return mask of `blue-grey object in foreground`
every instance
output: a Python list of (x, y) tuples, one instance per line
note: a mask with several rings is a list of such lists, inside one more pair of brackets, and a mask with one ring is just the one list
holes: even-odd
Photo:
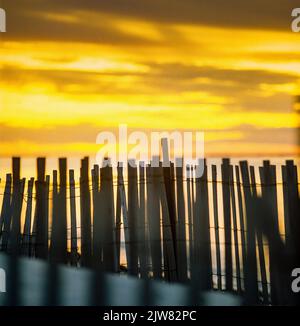
[(143, 305), (166, 306), (181, 306), (193, 304), (202, 305), (240, 305), (241, 302), (238, 296), (214, 292), (194, 293), (192, 287), (174, 283), (172, 284), (160, 281), (147, 281), (124, 275), (98, 273), (84, 268), (80, 269), (72, 267), (51, 265), (44, 261), (25, 258), (19, 258), (15, 259), (5, 254), (0, 254), (0, 265), (6, 272), (6, 293), (0, 293), (0, 305), (43, 306), (49, 305), (76, 306), (102, 305), (113, 306), (136, 306)]

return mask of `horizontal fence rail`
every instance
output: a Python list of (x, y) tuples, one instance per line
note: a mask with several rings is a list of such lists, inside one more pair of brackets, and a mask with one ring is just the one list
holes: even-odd
[[(223, 159), (221, 166), (204, 164), (204, 173), (199, 179), (194, 175), (195, 167), (179, 167), (170, 162), (169, 167), (161, 163), (159, 167), (141, 164), (136, 167), (100, 168), (97, 164), (90, 168), (88, 158), (82, 159), (80, 171), (68, 170), (66, 158), (59, 159), (59, 169), (53, 171), (51, 175), (46, 175), (46, 159), (37, 158), (37, 177), (26, 180), (20, 176), (21, 158), (12, 158), (12, 171), (1, 183), (0, 250), (10, 255), (43, 259), (56, 264), (64, 264), (79, 268), (86, 267), (97, 271), (132, 275), (139, 278), (161, 280), (186, 284), (190, 283), (199, 291), (217, 290), (240, 294), (246, 304), (283, 304), (294, 303), (297, 298), (290, 290), (290, 275), (293, 268), (300, 267), (299, 183), (296, 164), (290, 159), (281, 168), (280, 179), (276, 167), (266, 160), (257, 170), (246, 161), (242, 161), (237, 165), (232, 165), (229, 159)], [(187, 178), (187, 168), (192, 176)]]

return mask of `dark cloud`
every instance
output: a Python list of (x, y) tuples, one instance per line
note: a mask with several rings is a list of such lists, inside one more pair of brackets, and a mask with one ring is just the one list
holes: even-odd
[[(272, 86), (278, 84), (293, 83), (297, 81), (298, 76), (289, 74), (258, 70), (242, 70), (220, 69), (208, 66), (201, 67), (192, 65), (174, 64), (158, 64), (151, 62), (141, 62), (141, 64), (148, 67), (148, 72), (115, 71), (107, 72), (66, 70), (22, 69), (12, 66), (4, 66), (2, 70), (5, 86), (10, 85), (20, 87), (30, 82), (51, 83), (57, 91), (67, 96), (96, 95), (120, 95), (136, 97), (138, 95), (148, 96), (152, 101), (159, 100), (161, 95), (170, 95), (185, 92), (204, 92), (216, 97), (226, 99), (227, 103), (223, 104), (223, 108), (231, 112), (235, 111), (288, 112), (292, 109), (292, 99), (290, 94), (278, 91), (267, 96), (260, 88), (261, 84)], [(171, 103), (184, 106), (190, 104), (215, 104), (202, 101), (201, 98), (187, 101), (182, 97), (182, 100), (178, 98)], [(128, 82), (127, 76), (135, 77), (133, 81)]]
[[(34, 129), (23, 127), (15, 127), (4, 124), (0, 124), (1, 136), (1, 141), (6, 142), (10, 142), (22, 140), (35, 143), (38, 139), (38, 143), (45, 144), (50, 143), (54, 144), (69, 143), (87, 143), (94, 144), (97, 136), (99, 132), (103, 131), (103, 128), (89, 124), (81, 124), (69, 126), (67, 125), (63, 125), (50, 128), (38, 128)], [(266, 143), (291, 144), (296, 142), (296, 136), (300, 129), (294, 128), (259, 128), (249, 125), (241, 125), (233, 128), (218, 130), (203, 130), (209, 134), (211, 133), (217, 136), (220, 132), (223, 138), (211, 141), (208, 140), (207, 143), (223, 142), (225, 140), (231, 142), (235, 142), (248, 141), (256, 143)], [(231, 139), (225, 135), (227, 131), (229, 136), (233, 132), (242, 132), (242, 139)], [(118, 130), (115, 126), (110, 128), (106, 126), (104, 131), (111, 131), (118, 135)], [(138, 129), (130, 128), (128, 132), (135, 131)], [(146, 132), (150, 130), (142, 130)]]
[[(250, 1), (230, 0), (141, 0), (72, 0), (65, 1), (57, 0), (5, 0), (2, 6), (7, 10), (8, 22), (8, 31), (4, 38), (11, 39), (67, 40), (71, 41), (113, 43), (144, 44), (146, 40), (128, 35), (124, 25), (124, 33), (113, 28), (113, 24), (101, 23), (101, 15), (98, 19), (98, 28), (92, 23), (92, 19), (97, 19), (97, 13), (132, 18), (152, 22), (156, 22), (164, 24), (177, 23), (226, 27), (281, 30), (290, 31), (292, 8), (299, 7), (299, 0), (254, 0)], [(63, 15), (72, 15), (84, 13), (82, 20), (77, 22), (51, 21), (44, 18), (44, 13), (53, 13)], [(89, 13), (94, 14), (89, 21), (85, 19)]]

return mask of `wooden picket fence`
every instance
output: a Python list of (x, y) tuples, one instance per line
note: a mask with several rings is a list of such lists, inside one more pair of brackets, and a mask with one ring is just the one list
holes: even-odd
[[(140, 164), (136, 167), (100, 168), (95, 164), (90, 171), (88, 158), (82, 159), (79, 180), (76, 179), (75, 170), (67, 170), (67, 159), (59, 158), (59, 169), (46, 176), (46, 158), (37, 158), (37, 178), (23, 179), (20, 174), (21, 158), (12, 158), (12, 174), (7, 174), (3, 191), (0, 225), (0, 239), (1, 251), (13, 256), (24, 256), (43, 259), (56, 264), (65, 264), (80, 268), (85, 267), (98, 271), (126, 274), (140, 278), (190, 284), (199, 291), (219, 290), (239, 294), (246, 304), (290, 304), (299, 299), (290, 291), (290, 274), (293, 268), (300, 267), (300, 248), (299, 189), (297, 167), (291, 159), (281, 168), (282, 182), (276, 172), (276, 167), (265, 160), (259, 170), (259, 182), (253, 166), (249, 166), (247, 161), (242, 161), (237, 165), (231, 165), (229, 159), (223, 159), (220, 167), (204, 163), (204, 174), (199, 178), (192, 174), (196, 167), (176, 167), (172, 162), (166, 167), (161, 162), (158, 168)], [(282, 200), (285, 216), (279, 217), (278, 198)], [(284, 233), (280, 232), (280, 223), (284, 223)], [(187, 169), (192, 176), (187, 178)]]

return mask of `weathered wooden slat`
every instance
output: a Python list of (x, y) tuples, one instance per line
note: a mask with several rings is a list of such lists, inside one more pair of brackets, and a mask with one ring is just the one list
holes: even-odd
[(69, 185), (70, 205), (70, 211), (71, 231), (71, 265), (73, 266), (77, 266), (78, 258), (78, 249), (77, 232), (77, 228), (76, 207), (76, 200), (75, 183), (74, 170), (70, 170), (69, 173)]
[[(262, 295), (264, 304), (268, 304), (269, 302), (269, 298), (267, 281), (266, 266), (265, 260), (264, 247), (263, 236), (261, 230), (257, 229), (256, 233), (258, 248), (259, 261), (261, 278), (262, 290)], [(257, 191), (256, 184), (255, 171), (253, 166), (250, 166), (250, 170), (251, 186), (252, 196), (257, 199)], [(263, 184), (265, 180), (264, 181), (264, 176), (262, 171), (260, 169), (260, 173), (261, 183)]]
[(143, 162), (140, 162), (139, 167), (139, 197), (138, 220), (138, 234), (139, 254), (140, 274), (142, 278), (148, 278), (148, 252), (147, 248), (146, 225), (146, 210), (145, 212), (146, 207), (145, 203), (146, 199), (145, 194), (145, 167)]
[(138, 199), (137, 176), (137, 168), (132, 166), (128, 163), (128, 220), (129, 224), (130, 246), (130, 255), (131, 253), (130, 265), (128, 265), (128, 270), (131, 275), (138, 275)]
[[(263, 168), (260, 168), (260, 175), (262, 187), (262, 196), (266, 205), (270, 211), (270, 215), (272, 219), (272, 229), (278, 233), (279, 233), (278, 211), (277, 204), (277, 197), (276, 174), (276, 169), (274, 165), (270, 165), (270, 161), (263, 161)], [(271, 288), (271, 300), (273, 304), (279, 304), (280, 300), (277, 287), (276, 274), (274, 274), (274, 270), (275, 266), (274, 265), (275, 261), (270, 257), (269, 267)]]
[(213, 196), (212, 201), (213, 199), (214, 226), (215, 236), (216, 258), (217, 281), (217, 286), (219, 290), (222, 290), (222, 273), (221, 258), (220, 245), (219, 224), (218, 203), (217, 181), (217, 169), (216, 165), (212, 165), (212, 178)]
[(47, 217), (45, 214), (46, 201), (45, 190), (46, 185), (45, 180), (45, 170), (46, 162), (45, 158), (37, 158), (37, 170), (36, 193), (36, 232), (35, 253), (36, 257), (46, 259), (48, 255), (48, 242)]
[(291, 240), (292, 232), (291, 228), (289, 215), (288, 198), (288, 188), (287, 175), (286, 166), (282, 166), (281, 168), (282, 176), (282, 182), (283, 184), (282, 189), (284, 214), (284, 218), (285, 238), (285, 244), (288, 252), (292, 252), (292, 247), (293, 245)]
[(9, 237), (8, 242), (8, 250), (10, 254), (14, 255), (18, 255), (20, 251), (21, 235), (21, 215), (23, 199), (24, 186), (25, 180), (20, 181), (20, 158), (14, 157), (12, 160), (13, 177), (13, 181), (12, 206), (12, 213), (11, 228)]
[(130, 242), (129, 225), (128, 216), (128, 211), (127, 207), (126, 194), (124, 185), (123, 168), (124, 167), (120, 166), (118, 168), (118, 192), (120, 199), (120, 204), (123, 221), (124, 230), (125, 250), (126, 256), (127, 266), (131, 265), (130, 258), (131, 260), (131, 256), (130, 249), (131, 251)]
[[(173, 248), (175, 255), (175, 260), (177, 260), (177, 249), (176, 218), (176, 209), (175, 186), (175, 180), (174, 163), (170, 162), (169, 155), (169, 151), (167, 146), (167, 142), (164, 143), (165, 155), (163, 163), (162, 161), (163, 171), (163, 180), (167, 201), (169, 215), (170, 221), (170, 225), (172, 234)], [(177, 267), (177, 261), (176, 262), (176, 269)]]
[(86, 267), (90, 267), (92, 263), (92, 249), (91, 226), (91, 202), (89, 184), (89, 161), (88, 156), (81, 161), (80, 178), (80, 198), (81, 220), (80, 218), (81, 224), (81, 264)]
[(103, 267), (105, 271), (114, 272), (118, 271), (116, 251), (115, 244), (116, 246), (115, 235), (115, 222), (114, 203), (113, 180), (112, 169), (109, 165), (100, 169), (100, 181), (101, 185), (100, 189), (101, 199), (101, 217), (103, 228), (103, 238)]
[(293, 255), (294, 259), (295, 266), (300, 266), (300, 231), (299, 233), (300, 227), (299, 212), (300, 210), (299, 205), (299, 200), (298, 179), (297, 170), (292, 160), (286, 160), (286, 172), (287, 194), (287, 202), (288, 216), (290, 229), (292, 230), (290, 240), (291, 254)]
[[(9, 235), (5, 235), (5, 231), (4, 230), (10, 225), (11, 213), (11, 189), (12, 181), (11, 174), (6, 174), (6, 179), (3, 197), (1, 212), (0, 221), (0, 232), (1, 246), (1, 250), (4, 250), (3, 243), (3, 238), (7, 237)], [(7, 239), (6, 242), (7, 244)]]
[(30, 243), (31, 233), (32, 213), (33, 194), (34, 178), (30, 178), (28, 182), (27, 193), (27, 203), (25, 217), (25, 221), (23, 230), (22, 241), (22, 254), (28, 256), (30, 255)]
[(7, 173), (6, 178), (5, 191), (3, 199), (1, 214), (1, 245), (1, 251), (6, 251), (7, 249), (8, 241), (10, 233), (11, 217), (12, 209), (11, 205), (12, 197), (11, 191), (12, 185), (12, 175)]
[[(240, 175), (239, 166), (235, 166), (236, 181), (237, 187), (238, 208), (239, 214), (240, 229), (241, 235), (241, 249), (242, 258), (241, 263), (242, 261), (242, 267), (241, 271), (243, 275), (243, 281), (245, 278), (246, 258), (246, 237), (245, 222), (244, 218), (243, 199), (242, 195), (241, 186)], [(244, 285), (242, 281), (242, 286)]]
[(202, 290), (207, 290), (212, 288), (212, 263), (211, 259), (210, 236), (209, 206), (208, 199), (207, 169), (205, 160), (204, 162), (204, 168), (203, 175), (195, 179), (196, 185), (196, 196), (194, 218), (194, 252), (194, 260), (195, 258), (194, 267), (194, 271), (192, 274), (193, 282), (198, 282), (198, 288)]
[(251, 207), (253, 206), (252, 201), (250, 185), (249, 170), (247, 161), (241, 161), (240, 164), (241, 171), (243, 184), (243, 189), (245, 201), (246, 213), (247, 240), (246, 266), (244, 266), (245, 286), (245, 299), (248, 304), (256, 304), (258, 301), (258, 294), (257, 271), (256, 248), (255, 232), (254, 217), (250, 215), (252, 212)]
[(194, 184), (193, 175), (193, 170), (192, 166), (187, 166), (187, 181), (186, 185), (187, 193), (187, 206), (188, 212), (187, 210), (188, 218), (188, 230), (189, 238), (188, 236), (189, 262), (189, 269), (190, 271), (193, 264), (192, 260), (193, 256), (193, 209), (194, 205), (193, 188)]
[[(45, 227), (47, 231), (47, 235), (48, 243), (50, 238), (51, 233), (50, 232), (49, 221), (50, 209), (49, 211), (50, 203), (50, 175), (46, 175), (45, 182), (45, 207), (46, 225)], [(49, 254), (49, 249), (48, 251), (48, 256)]]
[(104, 234), (103, 225), (103, 216), (101, 213), (101, 196), (99, 186), (99, 166), (94, 164), (94, 168), (92, 171), (92, 189), (93, 211), (93, 236), (92, 240), (93, 248), (93, 252), (92, 256), (93, 262), (93, 266), (98, 269), (102, 268), (103, 254), (103, 232)]
[(59, 191), (57, 195), (57, 210), (55, 215), (53, 215), (52, 226), (51, 240), (50, 253), (50, 258), (52, 262), (59, 263), (66, 263), (67, 261), (67, 214), (66, 195), (67, 173), (67, 160), (62, 158), (63, 159), (59, 159)]
[(187, 258), (186, 235), (186, 220), (185, 201), (183, 187), (183, 170), (182, 165), (176, 167), (176, 186), (177, 194), (176, 198), (177, 202), (177, 227), (176, 231), (177, 237), (177, 263), (178, 277), (178, 281), (182, 282), (186, 282), (188, 277), (187, 272)]
[(147, 186), (147, 215), (149, 227), (149, 236), (151, 253), (152, 271), (154, 279), (158, 279), (162, 278), (161, 264), (162, 264), (161, 240), (160, 225), (160, 204), (159, 199), (156, 194), (154, 190), (154, 167), (149, 166), (146, 168)]
[(229, 181), (230, 173), (230, 163), (229, 159), (223, 159), (221, 167), (222, 179), (222, 186), (223, 208), (224, 227), (225, 239), (225, 270), (226, 290), (231, 291), (233, 290), (232, 267), (232, 245), (231, 228), (232, 228), (231, 217), (230, 191)]
[(174, 245), (172, 228), (166, 189), (164, 182), (163, 170), (160, 166), (156, 168), (153, 168), (153, 189), (154, 193), (156, 193), (161, 204), (162, 214), (162, 236), (163, 246), (164, 268), (164, 276), (166, 280), (173, 281), (177, 281), (177, 270), (176, 265)]
[(238, 232), (236, 206), (235, 192), (234, 181), (234, 176), (233, 167), (234, 166), (230, 165), (229, 170), (230, 193), (231, 201), (232, 215), (233, 229), (234, 239), (235, 259), (236, 274), (237, 288), (237, 292), (240, 294), (242, 291), (241, 283), (240, 262), (239, 247)]
[(117, 262), (118, 270), (120, 270), (121, 260), (121, 229), (122, 225), (121, 214), (122, 216), (121, 201), (120, 189), (119, 178), (119, 169), (122, 169), (122, 165), (121, 167), (119, 162), (117, 169), (117, 184), (116, 203), (116, 226), (115, 231), (116, 251), (116, 258)]

